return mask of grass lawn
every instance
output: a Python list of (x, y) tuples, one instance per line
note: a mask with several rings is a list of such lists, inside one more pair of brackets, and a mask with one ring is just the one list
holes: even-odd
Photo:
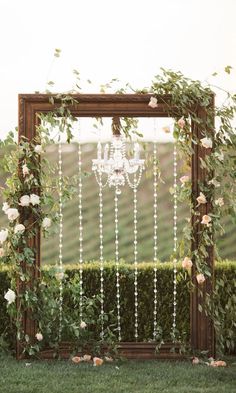
[(97, 393), (104, 392), (115, 393), (149, 393), (153, 392), (176, 393), (236, 393), (236, 364), (232, 364), (226, 368), (211, 368), (201, 365), (192, 366), (191, 362), (150, 361), (142, 362), (132, 361), (120, 363), (108, 364), (101, 367), (93, 367), (92, 365), (82, 364), (77, 365), (67, 361), (32, 361), (30, 365), (26, 366), (26, 361), (22, 361), (18, 362), (12, 358), (4, 357), (0, 357), (0, 393)]

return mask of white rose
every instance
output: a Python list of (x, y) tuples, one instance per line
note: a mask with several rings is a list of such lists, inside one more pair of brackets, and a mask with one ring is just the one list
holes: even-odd
[(43, 340), (43, 336), (42, 333), (39, 332), (38, 334), (37, 332), (35, 336), (38, 341), (42, 341)]
[(209, 224), (211, 221), (211, 217), (207, 215), (203, 215), (201, 223), (202, 224), (209, 226), (211, 225)]
[(3, 244), (6, 240), (8, 236), (8, 231), (6, 228), (5, 230), (1, 230), (0, 233), (0, 244)]
[(200, 195), (196, 198), (199, 205), (200, 204), (206, 204), (207, 202), (205, 195), (201, 192), (200, 191)]
[(200, 274), (197, 274), (196, 278), (198, 283), (201, 284), (205, 281), (205, 277), (202, 273), (198, 273)]
[(10, 304), (14, 302), (15, 302), (16, 296), (15, 292), (13, 290), (9, 289), (8, 290), (4, 297), (7, 301), (9, 305)]
[(80, 326), (81, 329), (85, 329), (87, 326), (87, 324), (83, 321), (81, 321)]
[(216, 201), (215, 199), (215, 204), (220, 207), (222, 207), (224, 204), (224, 199), (222, 197), (218, 198)]
[(30, 172), (29, 169), (25, 163), (22, 167), (22, 172), (24, 177), (28, 175), (29, 175)]
[(30, 197), (30, 203), (34, 206), (39, 204), (40, 202), (40, 198), (39, 196), (35, 194), (31, 194)]
[(182, 184), (183, 185), (190, 180), (189, 176), (187, 175), (185, 175), (181, 177), (180, 180), (180, 181)]
[(30, 197), (28, 195), (24, 195), (20, 198), (20, 202), (19, 205), (22, 206), (29, 206), (30, 204)]
[(209, 138), (205, 137), (205, 138), (200, 139), (202, 146), (206, 148), (212, 148), (212, 140)]
[(3, 257), (4, 257), (5, 253), (4, 249), (2, 248), (0, 248), (0, 258)]
[(192, 267), (192, 261), (189, 257), (185, 257), (183, 261), (182, 262), (182, 266), (184, 269), (188, 269)]
[(16, 220), (19, 216), (19, 213), (17, 209), (13, 208), (9, 208), (6, 212), (7, 215), (9, 220), (12, 221)]
[(148, 105), (152, 108), (156, 108), (158, 106), (157, 102), (157, 98), (155, 97), (151, 97)]
[(22, 224), (17, 224), (14, 229), (14, 233), (20, 233), (18, 232), (23, 233), (25, 230), (25, 226)]
[(2, 211), (6, 214), (7, 211), (10, 207), (8, 203), (6, 202), (4, 202), (2, 207)]
[(43, 149), (41, 145), (36, 145), (34, 149), (34, 150), (37, 154), (41, 154), (43, 151)]
[(51, 218), (47, 217), (45, 217), (42, 222), (42, 227), (47, 229), (48, 228), (51, 226)]

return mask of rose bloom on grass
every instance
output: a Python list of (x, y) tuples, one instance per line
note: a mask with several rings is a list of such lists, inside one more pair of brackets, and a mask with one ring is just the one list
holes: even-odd
[(71, 359), (73, 363), (77, 364), (81, 362), (82, 361), (81, 357), (77, 356), (73, 357), (71, 358), (73, 359)]
[(193, 357), (192, 361), (193, 362), (191, 363), (195, 365), (200, 363), (200, 361), (198, 357)]
[(89, 362), (91, 361), (91, 355), (87, 354), (85, 354), (82, 359), (84, 360), (82, 361)]
[(14, 291), (10, 289), (8, 289), (8, 290), (4, 296), (4, 297), (7, 301), (9, 306), (12, 303), (14, 303), (16, 298), (16, 295)]
[(205, 282), (205, 277), (202, 273), (198, 273), (200, 274), (197, 274), (196, 279), (199, 284), (201, 284)]
[(103, 363), (103, 359), (102, 359), (98, 357), (94, 357), (93, 360), (93, 365), (96, 366), (101, 366)]

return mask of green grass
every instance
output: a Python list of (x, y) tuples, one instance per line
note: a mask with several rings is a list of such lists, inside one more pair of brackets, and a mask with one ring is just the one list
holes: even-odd
[(0, 393), (99, 393), (103, 392), (116, 393), (149, 393), (153, 392), (174, 393), (236, 393), (236, 366), (232, 364), (228, 367), (215, 369), (200, 365), (194, 366), (189, 362), (159, 361), (153, 361), (139, 362), (131, 361), (118, 364), (114, 363), (97, 368), (87, 364), (75, 365), (67, 361), (31, 361), (29, 366), (26, 366), (26, 361), (22, 361), (18, 362), (11, 358), (1, 357), (0, 362)]

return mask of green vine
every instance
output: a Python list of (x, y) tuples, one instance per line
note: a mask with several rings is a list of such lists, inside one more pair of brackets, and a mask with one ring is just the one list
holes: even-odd
[[(185, 258), (186, 273), (194, 260), (196, 268), (196, 277), (199, 283), (210, 278), (211, 273), (206, 262), (209, 246), (214, 246), (213, 235), (223, 234), (222, 217), (229, 214), (236, 220), (236, 202), (235, 198), (236, 184), (236, 140), (235, 129), (232, 123), (236, 110), (236, 94), (227, 93), (226, 99), (223, 105), (212, 108), (213, 88), (185, 77), (181, 73), (162, 69), (162, 73), (154, 78), (150, 88), (135, 90), (127, 84), (125, 88), (115, 91), (119, 94), (127, 93), (127, 89), (139, 94), (150, 93), (152, 97), (150, 103), (154, 111), (157, 104), (156, 96), (169, 108), (169, 115), (175, 120), (174, 135), (181, 158), (184, 162), (184, 178), (177, 188), (179, 201), (189, 201), (191, 208), (191, 212), (196, 216), (195, 225), (200, 225), (201, 229), (198, 234), (200, 240), (197, 248), (191, 253), (189, 244), (193, 237), (193, 229), (189, 222), (183, 232), (185, 238), (179, 242), (178, 257)], [(15, 144), (12, 132), (1, 144), (7, 151), (2, 164), (4, 170), (8, 175), (4, 192), (4, 210), (9, 220), (8, 227), (0, 231), (1, 262), (9, 266), (9, 271), (12, 281), (11, 290), (15, 293), (17, 279), (21, 282), (24, 289), (18, 296), (18, 308), (12, 293), (8, 298), (8, 311), (17, 328), (18, 336), (30, 355), (34, 355), (41, 347), (40, 343), (27, 336), (22, 329), (21, 318), (22, 312), (30, 308), (39, 316), (43, 318), (40, 304), (45, 306), (38, 287), (44, 283), (35, 280), (34, 286), (28, 268), (35, 263), (35, 249), (31, 245), (31, 238), (42, 229), (45, 236), (49, 235), (51, 223), (58, 221), (58, 182), (55, 175), (57, 168), (50, 166), (44, 157), (43, 152), (47, 144), (57, 142), (51, 138), (50, 129), (58, 129), (57, 140), (64, 134), (69, 144), (73, 138), (73, 125), (76, 120), (69, 108), (80, 103), (70, 94), (49, 94), (49, 100), (53, 105), (56, 99), (60, 104), (56, 109), (46, 114), (40, 114), (40, 124), (37, 129), (37, 136), (32, 142), (22, 137), (19, 144)], [(191, 203), (191, 182), (188, 176), (194, 143), (207, 148), (213, 146), (213, 150), (201, 162), (201, 166), (206, 172), (205, 181), (199, 183), (200, 193), (196, 209)], [(137, 119), (122, 118), (122, 130), (127, 138), (133, 133), (139, 135)], [(63, 202), (72, 197), (76, 189), (77, 179), (63, 178)], [(198, 125), (202, 135), (201, 140), (193, 139), (190, 126), (194, 123)], [(198, 207), (207, 202), (213, 206), (210, 215), (202, 216)], [(207, 115), (203, 118), (198, 115), (197, 109), (200, 105)], [(210, 132), (214, 118), (216, 126), (214, 138)], [(111, 83), (102, 86), (103, 91), (111, 86), (115, 79)], [(78, 91), (80, 92), (78, 71), (76, 74)], [(163, 95), (170, 95), (170, 101), (164, 101)], [(52, 345), (56, 347), (56, 339)], [(78, 326), (74, 325), (77, 332)], [(97, 119), (100, 123), (103, 119)]]

